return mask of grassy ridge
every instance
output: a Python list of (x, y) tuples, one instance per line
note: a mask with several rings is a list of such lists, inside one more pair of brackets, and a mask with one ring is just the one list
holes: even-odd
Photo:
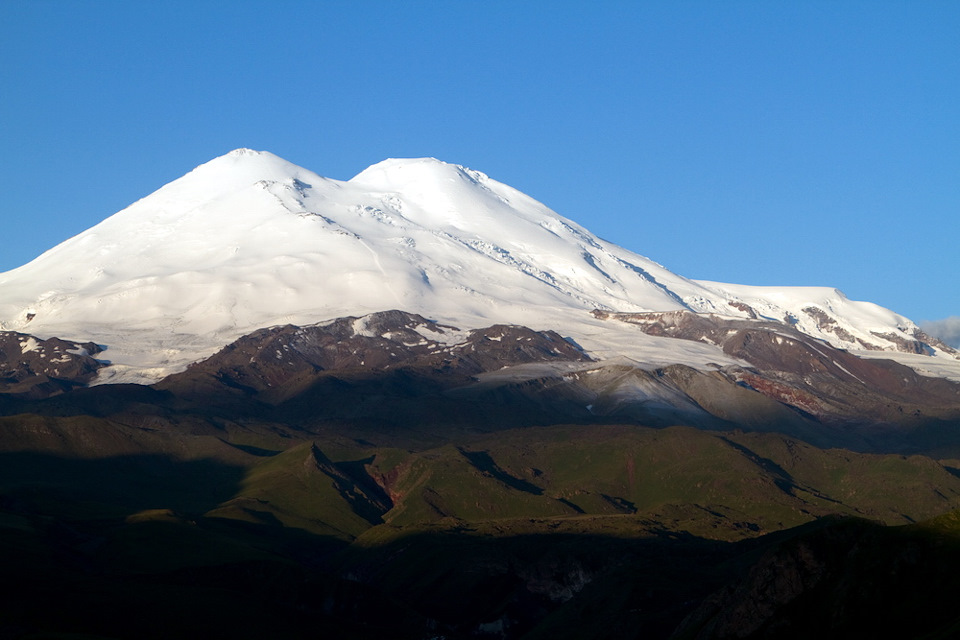
[(937, 462), (922, 456), (860, 454), (842, 450), (825, 450), (775, 434), (725, 434), (680, 427), (657, 429), (628, 426), (557, 426), (506, 431), (399, 457), (395, 450), (388, 458), (376, 454), (367, 471), (389, 485), (396, 500), (383, 520), (398, 527), (450, 517), (465, 521), (530, 517), (568, 517), (634, 514), (662, 514), (694, 504), (702, 508), (702, 520), (741, 518), (744, 532), (774, 531), (799, 524), (829, 513), (863, 515), (894, 524), (924, 519), (960, 506), (960, 480)]

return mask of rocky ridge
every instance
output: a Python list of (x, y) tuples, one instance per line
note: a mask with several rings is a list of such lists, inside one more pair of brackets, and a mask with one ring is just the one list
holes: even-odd
[(100, 346), (91, 342), (80, 343), (56, 338), (43, 339), (25, 333), (0, 331), (0, 393), (16, 394), (31, 397), (43, 397), (63, 392), (73, 388), (84, 386), (94, 379), (98, 371), (109, 363), (93, 358), (102, 351)]

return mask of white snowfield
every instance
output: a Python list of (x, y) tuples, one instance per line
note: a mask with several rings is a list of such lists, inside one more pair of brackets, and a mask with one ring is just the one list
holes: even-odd
[[(878, 333), (912, 340), (916, 324), (872, 303), (851, 301), (834, 288), (756, 287), (695, 281), (678, 276), (657, 263), (601, 239), (524, 194), (481, 173), (433, 159), (385, 160), (345, 182), (327, 179), (266, 152), (239, 149), (207, 163), (17, 269), (0, 274), (0, 329), (100, 343), (108, 348), (101, 356), (114, 364), (102, 371), (100, 382), (152, 382), (214, 352), (237, 337), (261, 327), (287, 323), (302, 325), (389, 309), (402, 309), (466, 329), (502, 322), (556, 330), (601, 359), (620, 358), (651, 366), (679, 362), (703, 368), (734, 363), (713, 345), (647, 336), (628, 324), (593, 318), (592, 309), (628, 312), (684, 309), (747, 318), (746, 304), (762, 317), (789, 322), (801, 330), (851, 351), (869, 345), (892, 353), (898, 346)], [(958, 361), (933, 349), (931, 355), (951, 364)], [(805, 308), (823, 311), (820, 323)]]

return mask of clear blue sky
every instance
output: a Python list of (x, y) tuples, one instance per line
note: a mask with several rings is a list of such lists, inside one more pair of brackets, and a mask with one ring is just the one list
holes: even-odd
[(876, 302), (921, 322), (960, 314), (960, 1), (613, 2), (283, 2), (0, 0), (0, 271), (15, 268), (202, 163), (239, 146), (267, 150), (331, 178), (346, 179), (386, 157), (431, 156), (472, 167), (529, 194), (602, 236), (688, 277), (751, 284), (836, 286), (852, 298)]

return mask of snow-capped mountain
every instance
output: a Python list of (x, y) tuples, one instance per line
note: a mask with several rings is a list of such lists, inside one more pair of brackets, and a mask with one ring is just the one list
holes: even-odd
[(921, 354), (927, 360), (956, 362), (942, 345), (932, 344), (909, 319), (871, 303), (852, 301), (835, 289), (811, 287), (756, 287), (689, 280), (648, 259), (603, 240), (531, 198), (476, 171), (432, 159), (385, 160), (347, 181), (330, 180), (266, 152), (239, 149), (209, 162), (19, 268), (0, 275), (0, 329), (102, 343), (113, 366), (101, 372), (101, 381), (152, 381), (182, 368), (256, 328), (286, 323), (303, 324), (390, 309), (401, 309), (468, 329), (508, 322), (561, 333), (600, 359), (620, 356), (651, 364), (678, 362), (700, 367), (738, 363), (714, 344), (650, 336), (633, 324), (608, 321), (590, 311), (621, 313), (680, 311), (779, 321), (844, 349)]

